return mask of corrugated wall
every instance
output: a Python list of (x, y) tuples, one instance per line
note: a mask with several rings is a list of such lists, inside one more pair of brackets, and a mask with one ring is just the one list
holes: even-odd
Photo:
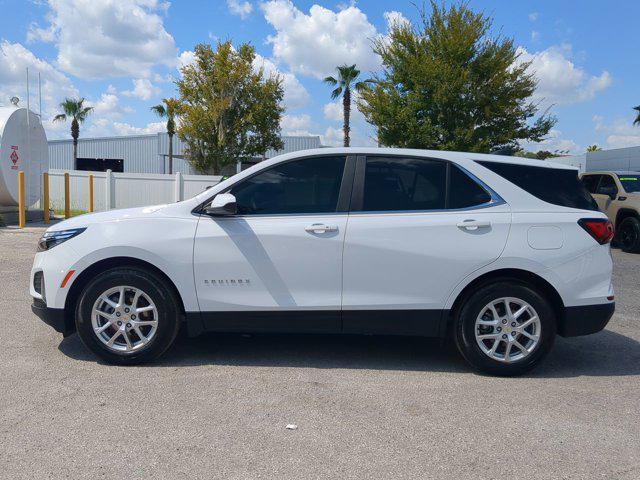
[[(157, 133), (148, 135), (79, 139), (78, 152), (78, 157), (124, 159), (124, 173), (163, 173), (168, 172), (168, 148), (169, 142), (167, 133)], [(72, 140), (49, 140), (49, 148), (50, 168), (71, 170), (75, 168), (72, 158)], [(265, 158), (271, 158), (279, 154), (321, 147), (319, 136), (283, 136), (285, 147), (280, 151), (269, 150)], [(176, 135), (173, 139), (173, 173), (193, 174), (197, 173), (184, 158), (175, 158), (184, 155), (184, 145)]]
[[(143, 135), (139, 136), (113, 137), (86, 139), (80, 139), (78, 145), (78, 157), (123, 159), (124, 171), (134, 173), (164, 173), (162, 162), (158, 156), (158, 142), (157, 135)], [(49, 142), (50, 169), (74, 169), (72, 152), (73, 152), (72, 140), (54, 140)]]
[(282, 139), (284, 143), (284, 148), (278, 151), (272, 150), (268, 150), (266, 153), (266, 158), (272, 158), (275, 156), (286, 153), (290, 153), (296, 151), (319, 148), (321, 147), (320, 138), (319, 136), (283, 136)]
[(640, 146), (632, 147), (586, 153), (586, 171), (611, 170), (631, 170), (640, 171)]

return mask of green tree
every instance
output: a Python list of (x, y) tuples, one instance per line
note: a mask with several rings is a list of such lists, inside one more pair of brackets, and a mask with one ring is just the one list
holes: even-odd
[(165, 98), (161, 103), (150, 108), (158, 117), (167, 119), (166, 130), (169, 138), (168, 153), (168, 166), (169, 174), (173, 173), (173, 138), (176, 132), (176, 127), (175, 120), (181, 103), (175, 98)]
[(71, 134), (73, 141), (73, 164), (75, 169), (77, 161), (77, 156), (78, 140), (80, 132), (80, 124), (86, 120), (89, 114), (93, 111), (93, 107), (88, 107), (84, 106), (84, 98), (77, 99), (71, 98), (67, 98), (59, 105), (63, 112), (54, 117), (54, 121), (59, 122), (63, 122), (70, 118), (71, 118)]
[(331, 93), (331, 98), (336, 100), (342, 93), (343, 113), (343, 122), (344, 146), (349, 148), (350, 142), (350, 122), (351, 100), (351, 93), (353, 89), (360, 94), (366, 88), (368, 83), (372, 80), (357, 81), (361, 71), (357, 69), (355, 64), (352, 65), (344, 65), (336, 67), (338, 74), (337, 78), (329, 76), (324, 79), (324, 82), (335, 87)]
[(596, 144), (594, 144), (587, 147), (586, 152), (593, 152), (599, 151), (603, 150)]
[(373, 50), (381, 56), (384, 71), (375, 78), (374, 86), (363, 91), (358, 106), (370, 123), (378, 128), (379, 143), (390, 146), (486, 152), (516, 145), (520, 140), (541, 141), (557, 121), (546, 112), (534, 120), (538, 110), (537, 104), (530, 100), (536, 88), (536, 79), (528, 71), (529, 63), (520, 60), (512, 39), (489, 36), (491, 19), (482, 14), (471, 11), (464, 2), (448, 8), (431, 1), (431, 15), (423, 7), (419, 29), (405, 22), (391, 25), (389, 37), (375, 41)]
[(215, 52), (211, 45), (201, 44), (195, 47), (195, 61), (181, 69), (182, 77), (177, 83), (180, 94), (180, 124), (177, 133), (186, 144), (186, 153), (189, 160), (196, 169), (203, 172), (208, 171), (218, 174), (224, 166), (246, 157), (262, 155), (269, 149), (281, 149), (283, 145), (280, 135), (280, 119), (284, 110), (282, 106), (283, 93), (282, 80), (278, 75), (265, 76), (263, 69), (256, 70), (253, 66), (256, 51), (250, 44), (242, 44), (236, 49), (228, 42), (218, 43)]
[(640, 105), (633, 108), (636, 112), (636, 117), (633, 123), (633, 125), (640, 125)]

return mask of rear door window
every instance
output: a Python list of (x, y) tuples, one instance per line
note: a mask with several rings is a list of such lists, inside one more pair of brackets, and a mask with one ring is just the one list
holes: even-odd
[(577, 170), (532, 166), (490, 161), (476, 161), (481, 165), (499, 175), (540, 200), (556, 205), (573, 208), (598, 211), (597, 204), (579, 179)]
[(491, 202), (491, 197), (489, 193), (466, 173), (456, 166), (451, 164), (450, 169), (448, 203), (447, 208), (454, 209), (470, 208)]
[(396, 157), (383, 158), (379, 157), (369, 157), (366, 163), (364, 186), (363, 211), (413, 211), (445, 209), (445, 204), (446, 177), (447, 163), (437, 160)]
[(617, 185), (616, 185), (615, 181), (611, 175), (603, 175), (601, 180), (597, 188), (597, 194), (606, 195), (616, 195), (618, 191)]
[(471, 208), (491, 202), (492, 198), (489, 192), (461, 168), (452, 163), (436, 159), (396, 157), (373, 157), (367, 157), (364, 180), (362, 207), (354, 209), (365, 211), (424, 211)]
[(599, 175), (584, 175), (581, 179), (581, 180), (588, 192), (593, 194), (596, 193), (597, 186), (601, 176)]

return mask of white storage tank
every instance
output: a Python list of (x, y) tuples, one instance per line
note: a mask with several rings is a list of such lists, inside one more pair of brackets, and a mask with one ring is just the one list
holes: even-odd
[(42, 173), (49, 170), (48, 147), (46, 135), (39, 116), (25, 108), (12, 107), (0, 107), (0, 206), (18, 206), (18, 172), (23, 170), (25, 181), (25, 206), (30, 207), (40, 200), (42, 185)]

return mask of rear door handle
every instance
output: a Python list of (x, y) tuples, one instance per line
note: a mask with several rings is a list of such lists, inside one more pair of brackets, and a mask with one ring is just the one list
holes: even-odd
[(338, 228), (337, 226), (326, 225), (321, 223), (315, 223), (306, 227), (305, 226), (305, 231), (309, 232), (310, 233), (322, 233), (335, 232), (339, 229)]
[(480, 228), (487, 228), (491, 227), (491, 221), (484, 221), (469, 219), (462, 222), (457, 223), (457, 227), (465, 229), (471, 231), (476, 230)]

